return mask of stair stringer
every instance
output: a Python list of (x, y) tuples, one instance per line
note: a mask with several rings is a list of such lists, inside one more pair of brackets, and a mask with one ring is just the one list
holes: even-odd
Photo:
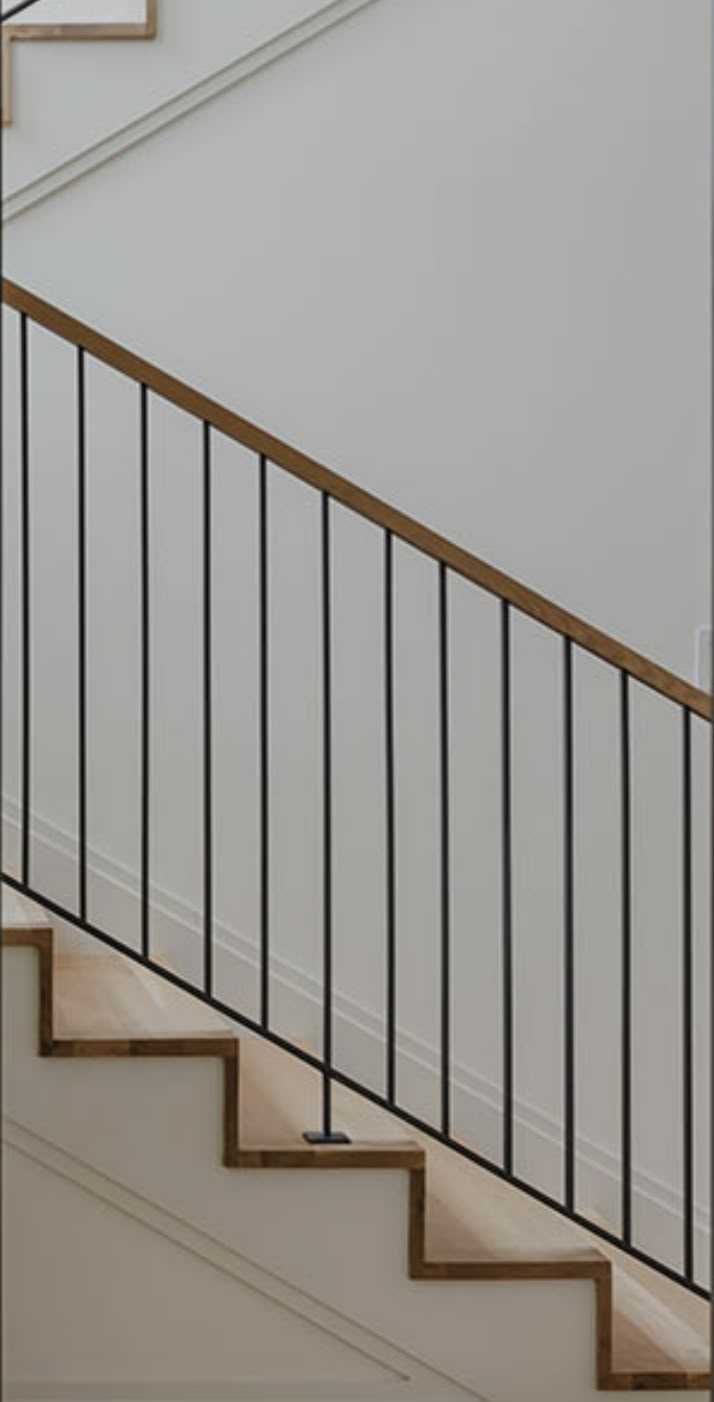
[[(21, 1020), (31, 992), (10, 997), (7, 1018), (15, 1066), (22, 1070), (9, 1095), (8, 1113), (31, 1129), (53, 1138), (67, 1153), (86, 1154), (88, 1125), (94, 1166), (212, 1235), (232, 1231), (242, 1251), (298, 1288), (329, 1303), (465, 1387), (484, 1391), (490, 1402), (587, 1402), (601, 1390), (693, 1393), (709, 1387), (706, 1374), (617, 1372), (612, 1367), (612, 1266), (598, 1251), (541, 1259), (438, 1261), (425, 1257), (426, 1170), (423, 1149), (406, 1141), (324, 1148), (243, 1146), (239, 1136), (240, 1044), (233, 1036), (116, 1039), (54, 1038), (52, 1016), (52, 935), (49, 929), (4, 931), (4, 944), (34, 948), (40, 956), (36, 1000), (39, 1035)], [(142, 1130), (141, 1147), (130, 1137), (115, 1110), (127, 1094)], [(55, 1071), (52, 1096), (34, 1054), (37, 1038), (41, 1056), (54, 1059)], [(267, 1174), (241, 1176), (241, 1193), (220, 1168), (271, 1169)], [(145, 1058), (141, 1075), (126, 1083), (126, 1058)], [(298, 1175), (287, 1194), (280, 1189), (294, 1169), (320, 1170)], [(295, 1222), (308, 1223), (307, 1246), (291, 1230)], [(186, 1058), (180, 1078), (165, 1074), (176, 1058)], [(216, 1140), (216, 1109), (221, 1123), (221, 1145)], [(82, 1117), (67, 1112), (80, 1099)], [(477, 1295), (466, 1282), (482, 1282)], [(371, 1274), (373, 1289), (359, 1287)]]

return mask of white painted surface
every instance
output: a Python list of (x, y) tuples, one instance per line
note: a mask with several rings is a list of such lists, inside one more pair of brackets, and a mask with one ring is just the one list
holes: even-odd
[(17, 22), (26, 24), (93, 23), (141, 22), (146, 16), (146, 0), (37, 0)]
[[(6, 1119), (3, 1130), (10, 1164), (9, 1198), (15, 1210), (8, 1254), (18, 1268), (18, 1288), (32, 1293), (34, 1309), (18, 1297), (13, 1312), (15, 1355), (31, 1358), (33, 1383), (11, 1383), (7, 1397), (72, 1398), (72, 1402), (111, 1397), (140, 1402), (221, 1402), (236, 1399), (350, 1398), (355, 1402), (387, 1402), (396, 1395), (423, 1402), (467, 1396), (380, 1339), (251, 1263), (236, 1251), (168, 1213), (45, 1140)], [(76, 1262), (73, 1318), (60, 1326), (57, 1262)], [(46, 1344), (39, 1351), (27, 1327), (32, 1318), (45, 1324)], [(83, 1346), (91, 1320), (94, 1326), (92, 1358)], [(52, 1376), (40, 1381), (42, 1360), (51, 1361)], [(125, 1290), (132, 1297), (128, 1311), (118, 1303)], [(109, 1262), (113, 1270), (109, 1290), (103, 1287)], [(81, 1317), (81, 1338), (72, 1324)], [(41, 1196), (41, 1210), (33, 1215), (33, 1206)], [(124, 1329), (114, 1327), (120, 1310)], [(93, 1381), (84, 1379), (93, 1362)]]
[(712, 628), (708, 625), (701, 625), (696, 629), (695, 638), (695, 671), (696, 683), (703, 689), (712, 691)]
[[(9, 225), (6, 271), (685, 675), (691, 671), (691, 634), (708, 610), (708, 9), (703, 0), (545, 0), (536, 7), (521, 0), (382, 0)], [(170, 409), (152, 405), (154, 676), (152, 872), (157, 946), (197, 971), (198, 945), (181, 937), (177, 919), (201, 927), (199, 430)], [(91, 540), (90, 825), (93, 912), (99, 921), (120, 906), (127, 936), (136, 938), (134, 899), (108, 889), (107, 868), (135, 891), (138, 863), (136, 397), (112, 374), (90, 365)], [(272, 946), (277, 970), (314, 992), (321, 962), (320, 708), (316, 505), (295, 485), (271, 475)], [(381, 1027), (384, 1010), (380, 541), (357, 521), (335, 514), (336, 974), (339, 997)], [(452, 622), (454, 1060), (481, 1084), (500, 1090), (500, 931), (497, 610), (455, 583)], [(558, 646), (530, 624), (515, 623), (516, 1098), (552, 1126), (561, 1116), (561, 846)], [(673, 1204), (681, 1193), (680, 1104), (679, 728), (655, 699), (636, 695), (635, 1171)], [(75, 899), (66, 857), (76, 831), (72, 354), (38, 336), (32, 339), (33, 393), (46, 407), (33, 435), (35, 698), (36, 869), (60, 898)], [(611, 1165), (619, 1154), (619, 914), (616, 684), (593, 662), (577, 659), (578, 1133)], [(238, 450), (216, 442), (216, 914), (227, 944), (256, 950), (255, 464)], [(398, 550), (399, 895), (400, 1019), (407, 1047), (438, 1048), (438, 841), (434, 572)], [(697, 1068), (707, 1065), (706, 741), (695, 725)], [(26, 75), (40, 125), (7, 146), (26, 175), (55, 158), (44, 70)], [(708, 1091), (697, 1069), (697, 1198), (706, 1209)], [(78, 130), (101, 65), (88, 74), (80, 53), (64, 100)], [(275, 997), (281, 1027), (315, 1037), (312, 1003)], [(7, 699), (8, 797), (16, 800), (17, 714), (14, 687)], [(363, 1072), (362, 1051), (339, 1028), (341, 1065)], [(15, 442), (13, 354), (7, 356), (9, 463)], [(178, 84), (187, 52), (177, 34), (167, 71)], [(555, 1190), (560, 1167), (552, 1152), (534, 1173)], [(258, 982), (241, 975), (240, 1007), (255, 1011)], [(498, 1122), (492, 1114), (478, 1147), (498, 1153)], [(11, 600), (16, 589), (16, 534), (6, 548)], [(418, 1104), (436, 1112), (436, 1085), (428, 1074)], [(8, 520), (16, 520), (16, 482), (8, 470)], [(17, 619), (11, 607), (7, 630), (11, 676)], [(533, 1166), (527, 1135), (518, 1139), (518, 1161)], [(606, 1190), (595, 1206), (611, 1220), (613, 1199)]]
[(280, 1396), (306, 1396), (306, 1383), (315, 1387), (315, 1396), (379, 1394), (379, 1384), (400, 1382), (400, 1376), (233, 1277), (223, 1269), (108, 1203), (106, 1196), (97, 1196), (25, 1154), (11, 1148), (7, 1157), (8, 1259), (13, 1281), (8, 1334), (7, 1373), (14, 1383), (49, 1385), (74, 1382), (87, 1391), (98, 1381), (102, 1392), (109, 1382), (180, 1379), (184, 1388), (239, 1381), (246, 1396), (258, 1385)]
[[(49, 172), (77, 158), (83, 152), (226, 67), (283, 37), (289, 46), (291, 32), (299, 43), (302, 25), (332, 23), (369, 0), (241, 0), (204, 0), (197, 6), (190, 0), (158, 0), (156, 37), (146, 42), (78, 42), (15, 44), (13, 50), (13, 136), (5, 143), (4, 198), (8, 199)], [(124, 0), (124, 6), (136, 11), (138, 0)], [(47, 124), (46, 113), (53, 112), (53, 121)]]

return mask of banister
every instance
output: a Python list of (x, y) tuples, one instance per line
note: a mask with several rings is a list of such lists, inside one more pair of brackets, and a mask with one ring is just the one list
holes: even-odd
[(650, 689), (683, 706), (703, 719), (711, 720), (711, 698), (708, 694), (449, 540), (193, 388), (10, 280), (3, 279), (3, 301), (15, 310), (147, 388), (311, 486), (327, 494), (337, 502), (474, 583), (605, 662), (611, 664)]

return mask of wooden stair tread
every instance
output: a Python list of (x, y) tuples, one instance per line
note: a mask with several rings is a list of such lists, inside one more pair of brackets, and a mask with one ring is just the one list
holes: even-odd
[(349, 1133), (351, 1142), (346, 1146), (312, 1147), (302, 1139), (302, 1130), (317, 1125), (320, 1096), (313, 1069), (261, 1039), (235, 1036), (233, 1025), (147, 970), (116, 955), (61, 955), (53, 959), (53, 937), (47, 921), (35, 930), (24, 904), (4, 902), (3, 943), (37, 946), (40, 956), (40, 1048), (46, 1055), (95, 1056), (213, 1055), (224, 1060), (224, 1163), (234, 1168), (402, 1168), (410, 1173), (409, 1273), (416, 1279), (592, 1279), (596, 1288), (598, 1387), (619, 1390), (703, 1390), (708, 1387), (708, 1304), (606, 1243), (594, 1243), (587, 1231), (437, 1142), (415, 1132), (395, 1138), (395, 1121), (381, 1108), (336, 1084), (333, 1123)]
[[(402, 1139), (390, 1115), (341, 1087), (335, 1085), (334, 1122), (350, 1134), (353, 1149), (364, 1153), (382, 1146), (387, 1151), (416, 1141), (428, 1155), (427, 1250), (430, 1257), (455, 1264), (471, 1261), (514, 1263), (525, 1258), (556, 1264), (587, 1255), (593, 1243), (586, 1231), (540, 1204), (428, 1138), (405, 1130)], [(57, 1029), (58, 1036), (183, 1036), (192, 1033), (216, 1037), (233, 1030), (232, 1024), (142, 967), (115, 955), (62, 955), (55, 960)], [(598, 1248), (617, 1264), (613, 1320), (616, 1366), (625, 1372), (635, 1369), (701, 1371), (708, 1366), (708, 1304), (643, 1267), (637, 1270), (629, 1257), (604, 1243)], [(242, 1139), (244, 1151), (258, 1158), (283, 1152), (285, 1164), (311, 1161), (300, 1135), (319, 1120), (319, 1093), (313, 1070), (259, 1039), (242, 1038)]]
[(236, 1027), (209, 1007), (132, 961), (115, 954), (73, 954), (55, 955), (55, 1029), (58, 1037), (134, 1037), (200, 1035), (207, 1036), (236, 1035)]
[(660, 1303), (655, 1291), (634, 1281), (627, 1271), (618, 1269), (616, 1276), (615, 1307), (613, 1322), (613, 1346), (615, 1365), (620, 1371), (629, 1372), (636, 1370), (702, 1372), (708, 1369), (708, 1309), (705, 1301), (698, 1301), (702, 1307), (702, 1316), (697, 1325), (687, 1320), (687, 1311), (675, 1301), (670, 1304)]
[[(460, 1264), (477, 1258), (483, 1262), (510, 1263), (526, 1258), (557, 1263), (592, 1254), (593, 1240), (585, 1229), (563, 1217), (435, 1141), (410, 1129), (408, 1136), (423, 1148), (428, 1158), (426, 1244), (428, 1257)], [(626, 1373), (638, 1370), (701, 1373), (709, 1368), (709, 1304), (600, 1240), (596, 1250), (615, 1264), (613, 1331), (615, 1368)], [(292, 1060), (278, 1049), (254, 1040), (242, 1043), (246, 1136), (256, 1140), (279, 1127), (281, 1140), (289, 1143), (316, 1114), (316, 1091), (310, 1068)], [(338, 1127), (376, 1142), (395, 1128), (390, 1115), (337, 1084), (334, 1088), (334, 1123)]]

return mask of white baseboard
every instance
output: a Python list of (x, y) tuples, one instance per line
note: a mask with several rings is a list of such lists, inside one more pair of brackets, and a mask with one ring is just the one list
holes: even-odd
[[(334, 1037), (337, 1066), (367, 1085), (382, 1090), (384, 1062), (384, 1028), (381, 1018), (337, 988), (334, 994)], [(677, 1188), (639, 1170), (633, 1174), (633, 1216), (637, 1239), (645, 1250), (679, 1268), (682, 1233), (681, 1196)], [(322, 984), (308, 972), (276, 954), (271, 955), (271, 1004), (276, 1028), (299, 1043), (320, 1047)], [(561, 1185), (563, 1153), (558, 1120), (518, 1097), (513, 1108), (517, 1174), (556, 1196)], [(484, 1156), (498, 1162), (502, 1129), (500, 1087), (468, 1066), (455, 1062), (452, 1067), (453, 1126), (469, 1126), (468, 1142)], [(153, 883), (151, 890), (152, 930), (156, 928), (156, 952), (180, 972), (194, 968), (200, 979), (202, 943), (201, 911)], [(577, 1138), (577, 1194), (580, 1210), (598, 1223), (618, 1225), (620, 1199), (618, 1153), (581, 1135)], [(95, 849), (88, 853), (90, 889), (101, 893), (99, 904), (108, 915), (103, 927), (133, 944), (139, 925), (138, 874)], [(429, 1121), (439, 1103), (440, 1069), (438, 1047), (401, 1030), (398, 1035), (398, 1087), (400, 1104)], [(257, 944), (238, 931), (216, 921), (213, 953), (223, 999), (252, 1016), (256, 1010), (246, 1004), (245, 989), (257, 989), (259, 960)], [(76, 878), (76, 840), (71, 834), (37, 816), (33, 820), (33, 844), (38, 864), (50, 879), (49, 892), (73, 891)], [(709, 1270), (709, 1215), (702, 1204), (695, 1208), (695, 1256), (698, 1278), (706, 1282)], [(5, 799), (5, 852), (11, 854), (17, 844), (19, 812), (15, 803)]]

